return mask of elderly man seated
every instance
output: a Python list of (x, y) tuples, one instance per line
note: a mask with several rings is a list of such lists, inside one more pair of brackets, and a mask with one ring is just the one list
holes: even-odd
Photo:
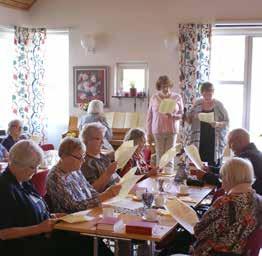
[(103, 141), (104, 135), (104, 126), (97, 122), (93, 122), (95, 123), (90, 123), (84, 126), (81, 133), (81, 138), (86, 146), (86, 155), (84, 163), (82, 165), (81, 170), (86, 179), (98, 192), (102, 192), (106, 189), (112, 185), (116, 184), (120, 179), (120, 178), (116, 172), (117, 166), (116, 162), (111, 163), (110, 157), (101, 153), (101, 149)]
[[(245, 129), (239, 128), (240, 129), (235, 129), (230, 132), (228, 136), (228, 144), (230, 148), (234, 153), (234, 155), (242, 158), (246, 158), (250, 160), (254, 168), (255, 180), (253, 187), (258, 194), (262, 194), (262, 153), (256, 148), (255, 144), (250, 142), (250, 135)], [(196, 174), (198, 178), (203, 179), (207, 183), (219, 185), (219, 177), (209, 169), (206, 169), (201, 171), (197, 171)]]
[(18, 141), (22, 139), (26, 139), (26, 136), (22, 134), (22, 130), (23, 126), (21, 121), (17, 119), (10, 121), (8, 125), (8, 136), (4, 139), (3, 139), (2, 144), (6, 149), (8, 152), (12, 146)]

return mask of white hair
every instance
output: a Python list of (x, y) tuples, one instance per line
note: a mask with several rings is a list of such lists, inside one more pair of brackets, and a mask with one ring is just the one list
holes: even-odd
[(90, 114), (102, 114), (103, 112), (103, 102), (99, 100), (93, 100), (89, 103), (87, 112)]
[(9, 156), (9, 160), (10, 164), (21, 168), (29, 167), (39, 165), (41, 162), (43, 158), (43, 151), (36, 143), (31, 140), (20, 140), (10, 149)]
[(239, 157), (235, 157), (231, 159), (230, 159), (224, 163), (220, 170), (220, 174), (222, 178), (222, 183), (225, 183), (230, 189), (239, 184), (246, 183), (252, 184), (254, 179), (254, 172), (252, 164), (248, 159), (238, 158)]
[(8, 131), (7, 129), (8, 133), (9, 134), (12, 127), (18, 124), (19, 126), (23, 127), (23, 123), (18, 119), (13, 119), (15, 120), (11, 120), (8, 124)]
[(88, 142), (88, 140), (91, 136), (91, 135), (94, 131), (101, 130), (103, 134), (103, 136), (104, 136), (106, 129), (104, 125), (103, 125), (99, 122), (93, 122), (88, 124), (87, 125), (86, 123), (82, 129), (80, 136), (82, 141), (83, 141), (86, 146)]

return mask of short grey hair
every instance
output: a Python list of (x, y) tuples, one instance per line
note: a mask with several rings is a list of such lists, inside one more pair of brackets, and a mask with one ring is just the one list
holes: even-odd
[(248, 159), (238, 158), (239, 157), (235, 157), (231, 159), (230, 159), (224, 163), (220, 170), (220, 174), (222, 179), (222, 183), (224, 182), (231, 188), (239, 184), (246, 183), (252, 184), (254, 180), (254, 172), (252, 164)]
[(87, 112), (90, 114), (102, 114), (103, 112), (103, 102), (99, 100), (93, 100), (89, 103)]
[(13, 165), (22, 168), (28, 167), (35, 166), (39, 165), (42, 162), (43, 158), (43, 151), (36, 143), (31, 140), (21, 140), (12, 146), (12, 147), (9, 152), (9, 159), (10, 165)]
[(132, 140), (134, 141), (134, 145), (136, 145), (143, 139), (146, 135), (144, 131), (145, 130), (143, 130), (139, 128), (133, 128), (131, 129), (127, 132), (125, 136), (124, 141)]
[(17, 124), (21, 126), (22, 127), (23, 127), (23, 123), (18, 119), (13, 119), (15, 120), (11, 120), (8, 124), (8, 130), (7, 131), (9, 135), (11, 128)]
[(64, 156), (68, 156), (70, 155), (76, 150), (83, 150), (85, 153), (86, 148), (85, 146), (80, 139), (71, 137), (65, 137), (60, 144), (58, 151), (59, 158), (60, 157)]
[(103, 132), (103, 136), (106, 130), (105, 126), (103, 125), (99, 122), (93, 122), (88, 124), (87, 125), (86, 123), (82, 129), (80, 136), (84, 144), (87, 145), (88, 141), (88, 140), (91, 136), (94, 131), (101, 130)]

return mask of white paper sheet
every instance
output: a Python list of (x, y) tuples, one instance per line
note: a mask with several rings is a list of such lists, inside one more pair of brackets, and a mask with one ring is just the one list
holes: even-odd
[(133, 145), (133, 141), (125, 141), (115, 152), (115, 159), (117, 162), (117, 168), (119, 169), (123, 168), (130, 159), (136, 150), (138, 146), (139, 145), (135, 146)]
[(119, 183), (121, 184), (125, 183), (125, 182), (133, 177), (134, 177), (135, 173), (136, 173), (137, 167), (134, 167), (130, 169), (121, 179)]
[(64, 216), (58, 219), (65, 221), (63, 222), (72, 223), (76, 223), (89, 221), (93, 221), (95, 218), (96, 217), (86, 216), (88, 215), (74, 214), (71, 214)]
[(180, 150), (181, 148), (181, 144), (177, 144), (177, 145), (171, 148), (164, 153), (161, 158), (159, 164), (159, 168), (162, 168), (166, 166), (176, 155)]
[(173, 99), (165, 99), (161, 100), (161, 102), (159, 108), (159, 112), (162, 113), (173, 113), (175, 111), (176, 107), (176, 101)]
[(175, 197), (174, 199), (170, 200), (167, 201), (166, 206), (166, 207), (175, 220), (181, 225), (188, 231), (192, 234), (194, 234), (194, 228), (195, 224), (199, 222), (199, 219), (196, 213), (191, 207), (184, 203), (182, 201)]
[(129, 198), (126, 198), (116, 197), (103, 203), (105, 205), (109, 205), (115, 207), (119, 207), (128, 209), (133, 210), (135, 210), (143, 207), (143, 203), (139, 202), (136, 202)]
[(199, 170), (201, 170), (203, 168), (203, 164), (199, 154), (199, 152), (197, 148), (194, 144), (192, 144), (190, 145), (185, 147), (184, 149), (186, 153), (190, 159)]
[(135, 175), (135, 174), (137, 167), (133, 167), (120, 181), (121, 186), (122, 186), (120, 191), (117, 197), (122, 198), (128, 197), (127, 196), (130, 191), (135, 185), (144, 175)]
[(213, 123), (215, 121), (214, 118), (214, 112), (209, 112), (211, 113), (199, 113), (198, 116), (199, 120), (203, 122), (209, 123)]

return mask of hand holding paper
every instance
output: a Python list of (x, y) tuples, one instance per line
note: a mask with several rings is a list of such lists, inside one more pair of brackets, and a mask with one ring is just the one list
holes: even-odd
[(182, 201), (175, 197), (174, 199), (170, 200), (166, 203), (166, 207), (175, 220), (181, 225), (188, 231), (192, 234), (194, 234), (194, 228), (195, 224), (199, 222), (199, 219), (196, 213), (191, 207), (184, 203)]
[(190, 145), (185, 147), (184, 149), (186, 153), (190, 159), (199, 170), (201, 170), (203, 168), (203, 164), (199, 154), (199, 152), (197, 148), (194, 144), (192, 144)]
[(199, 120), (203, 122), (209, 123), (211, 123), (209, 124), (214, 123), (214, 112), (209, 112), (211, 113), (199, 113), (198, 116)]
[(173, 99), (163, 99), (160, 104), (159, 108), (159, 112), (164, 114), (169, 113), (170, 113), (170, 114), (174, 112), (176, 108), (176, 101)]

